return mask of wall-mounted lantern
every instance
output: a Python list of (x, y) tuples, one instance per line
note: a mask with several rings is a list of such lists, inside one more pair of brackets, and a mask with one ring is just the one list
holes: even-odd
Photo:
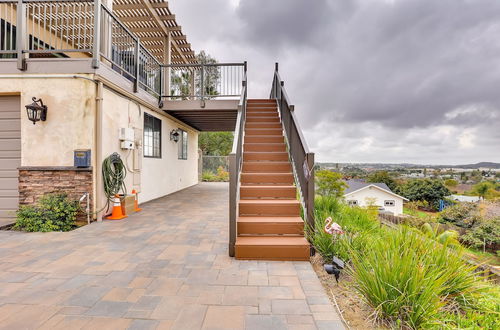
[(180, 135), (177, 129), (173, 129), (170, 133), (170, 138), (171, 142), (172, 140), (177, 143), (179, 141), (179, 137)]
[(44, 102), (40, 99), (37, 100), (36, 97), (32, 97), (33, 103), (25, 106), (27, 111), (28, 119), (33, 122), (34, 125), (37, 121), (44, 121), (46, 120), (47, 112), (47, 106), (42, 103)]

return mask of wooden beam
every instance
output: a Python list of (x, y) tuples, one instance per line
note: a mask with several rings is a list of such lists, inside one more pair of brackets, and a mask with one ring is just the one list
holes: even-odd
[(135, 4), (113, 4), (112, 8), (114, 10), (112, 11), (130, 10), (145, 9), (144, 5), (139, 3)]
[(178, 40), (187, 40), (187, 36), (186, 35), (183, 35), (179, 36), (172, 36), (172, 39), (177, 41)]
[[(120, 20), (123, 22), (133, 22), (148, 21), (152, 21), (155, 19), (150, 16), (136, 16), (134, 17), (120, 17)], [(175, 15), (161, 15), (163, 16), (158, 16), (163, 20), (175, 20)]]
[(142, 40), (140, 41), (151, 42), (155, 41), (159, 41), (163, 42), (165, 38), (163, 37), (144, 37), (140, 39)]
[[(167, 28), (164, 23), (159, 17), (159, 16), (156, 12), (155, 8), (152, 5), (149, 0), (142, 0), (142, 1), (156, 21), (158, 26), (163, 30), (165, 36), (168, 36), (170, 31), (181, 31), (180, 26), (178, 27)], [(180, 50), (176, 42), (172, 42), (172, 44), (176, 50), (180, 53)], [(186, 63), (190, 63), (190, 61), (182, 54), (181, 53), (182, 60)], [(177, 30), (173, 28), (178, 28), (178, 30)]]
[(155, 8), (168, 8), (168, 2), (163, 2), (159, 3), (151, 3), (152, 7)]
[(135, 27), (130, 27), (129, 30), (135, 33), (144, 33), (148, 32), (151, 33), (159, 33), (158, 28), (154, 27), (148, 27), (144, 28), (144, 27), (139, 28)]

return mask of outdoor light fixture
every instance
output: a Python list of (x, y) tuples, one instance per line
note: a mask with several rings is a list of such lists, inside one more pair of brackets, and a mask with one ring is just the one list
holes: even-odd
[(179, 138), (180, 134), (179, 134), (177, 129), (173, 129), (170, 133), (170, 138), (171, 142), (172, 140), (177, 143), (179, 140)]
[(34, 125), (37, 121), (44, 121), (46, 120), (47, 112), (47, 106), (42, 103), (44, 102), (40, 99), (37, 100), (36, 97), (32, 97), (33, 103), (25, 106), (27, 111), (28, 119), (33, 122)]
[(335, 256), (333, 256), (332, 260), (332, 264), (326, 264), (325, 263), (324, 268), (327, 273), (331, 275), (334, 275), (337, 282), (338, 284), (338, 280), (340, 275), (341, 270), (344, 269), (344, 262), (340, 259)]

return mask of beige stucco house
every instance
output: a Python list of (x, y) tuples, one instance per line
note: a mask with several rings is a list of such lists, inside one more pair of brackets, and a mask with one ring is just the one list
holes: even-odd
[[(191, 47), (165, 1), (110, 1), (1, 1), (0, 9), (0, 217), (6, 221), (12, 219), (19, 204), (31, 204), (43, 193), (63, 190), (76, 197), (89, 192), (93, 205), (94, 217), (101, 218), (106, 211), (97, 212), (105, 202), (100, 174), (102, 161), (114, 152), (118, 153), (128, 169), (125, 184), (129, 193), (134, 189), (139, 192), (139, 202), (146, 202), (196, 184), (198, 180), (198, 135), (201, 130), (234, 130), (238, 100), (199, 102), (201, 93), (199, 78), (201, 72)], [(218, 127), (190, 118), (203, 108), (207, 112), (221, 109), (230, 114)], [(46, 120), (34, 123), (29, 120), (25, 106), (33, 102), (32, 98), (40, 99), (47, 108)], [(88, 167), (76, 167), (74, 161), (75, 150), (89, 150), (91, 162)], [(179, 83), (178, 76), (185, 72), (191, 72), (191, 81)], [(170, 95), (179, 95), (182, 88), (189, 90), (182, 94), (185, 102), (176, 102)], [(230, 68), (241, 74), (243, 67), (241, 63)], [(228, 87), (241, 89), (241, 80)], [(179, 135), (178, 142), (170, 137), (175, 132)], [(129, 141), (132, 146), (123, 146), (123, 141)], [(123, 128), (129, 133), (124, 140)], [(172, 68), (167, 65), (184, 66)]]
[(107, 184), (109, 160), (120, 158), (126, 170), (123, 193), (139, 192), (139, 203), (150, 201), (198, 183), (198, 133), (204, 131), (234, 131), (233, 149), (230, 155), (229, 216), (229, 255), (247, 259), (309, 260), (309, 244), (304, 237), (302, 210), (306, 221), (313, 225), (314, 191), (314, 154), (308, 150), (276, 65), (270, 94), (261, 99), (247, 100), (246, 77), (246, 62), (228, 63), (199, 63), (191, 46), (165, 0), (36, 0), (9, 0), (0, 2), (0, 220), (12, 223), (19, 205), (35, 203), (41, 195), (52, 192), (65, 192), (76, 200), (85, 195), (91, 203), (89, 216), (99, 221), (111, 211), (109, 203), (114, 197)]

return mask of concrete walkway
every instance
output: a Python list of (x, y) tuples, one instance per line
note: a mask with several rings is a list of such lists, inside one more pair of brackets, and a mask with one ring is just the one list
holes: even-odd
[(228, 185), (223, 183), (205, 183), (146, 204), (143, 211), (124, 220), (91, 224), (69, 233), (27, 233), (0, 231), (0, 329), (242, 329), (343, 329), (341, 324), (309, 262), (274, 262), (240, 261), (228, 257), (227, 251)]

